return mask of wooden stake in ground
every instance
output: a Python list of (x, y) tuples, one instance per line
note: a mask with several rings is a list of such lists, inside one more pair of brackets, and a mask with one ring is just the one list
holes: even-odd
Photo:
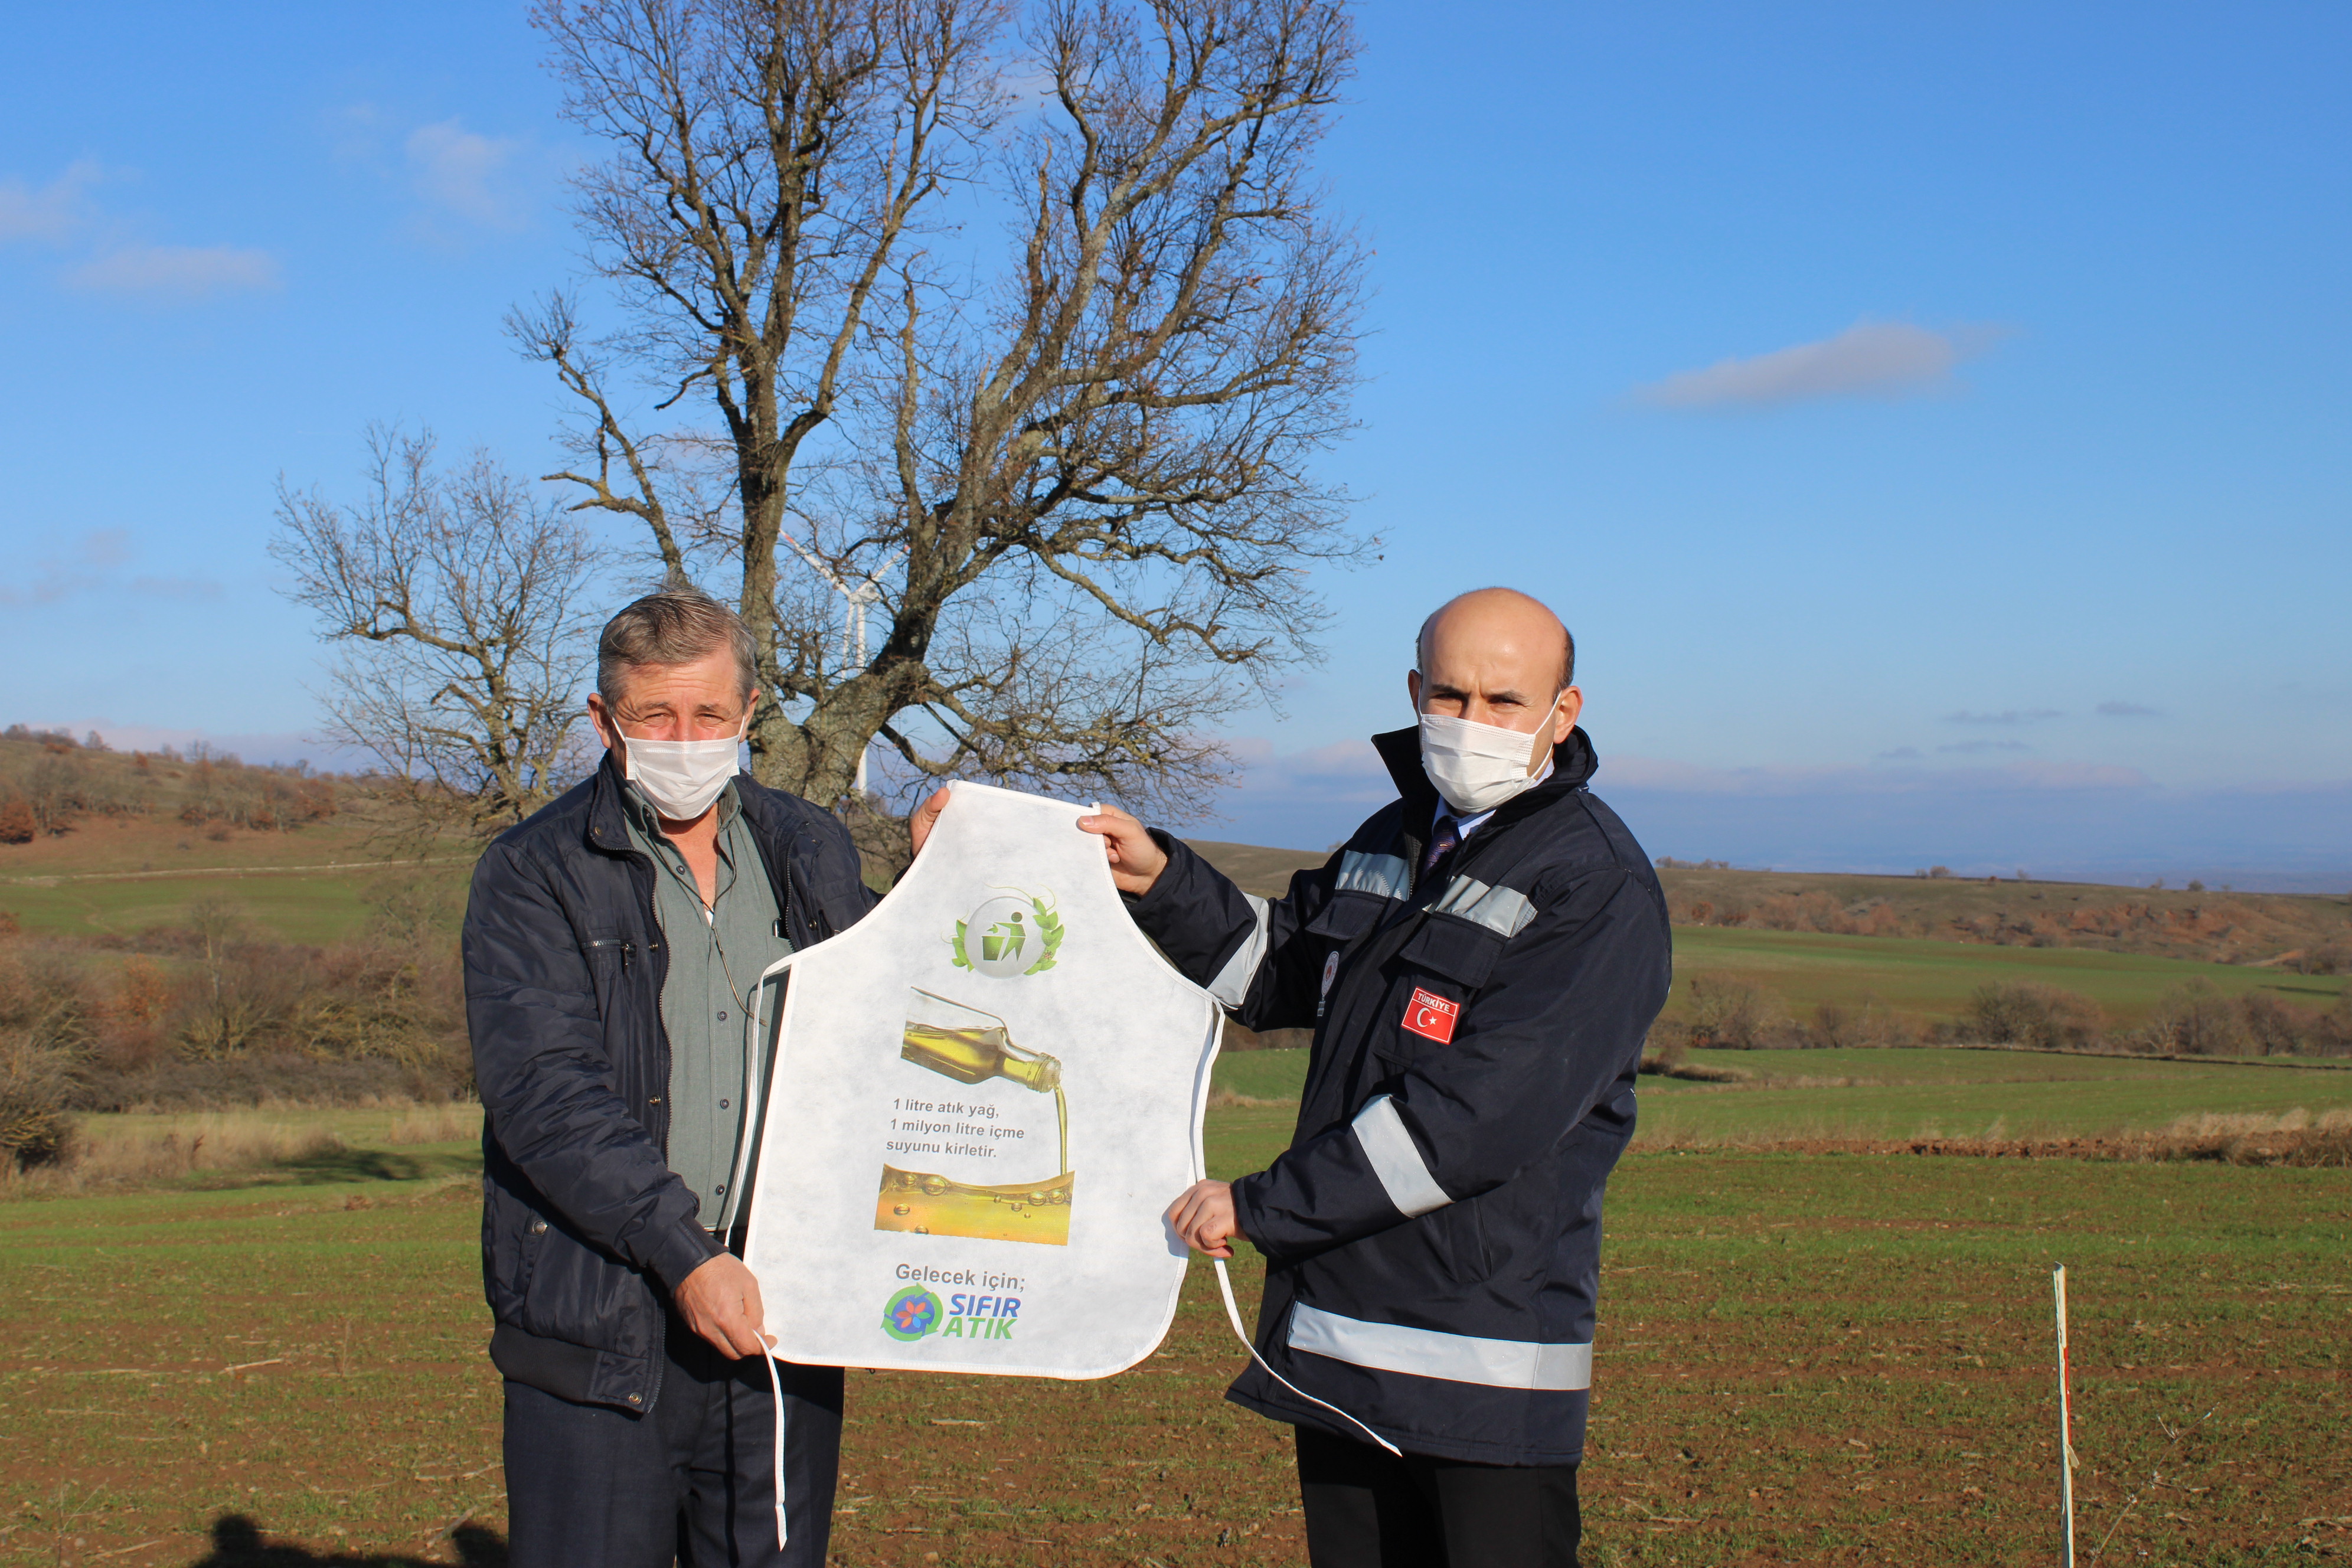
[(2058, 1384), (2061, 1423), (2062, 1496), (2063, 1516), (2065, 1568), (2075, 1568), (2074, 1521), (2072, 1479), (2074, 1458), (2071, 1444), (2071, 1419), (2068, 1368), (2065, 1267), (2062, 1264), (2053, 1266), (2053, 1279), (2056, 1325)]

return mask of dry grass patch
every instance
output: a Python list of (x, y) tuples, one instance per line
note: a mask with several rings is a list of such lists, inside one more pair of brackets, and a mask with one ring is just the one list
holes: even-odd
[(69, 1163), (10, 1173), (0, 1184), (0, 1195), (21, 1196), (68, 1194), (174, 1181), (201, 1173), (231, 1173), (264, 1169), (341, 1151), (347, 1145), (332, 1129), (287, 1121), (264, 1110), (222, 1112), (145, 1120), (105, 1119), (85, 1124)]

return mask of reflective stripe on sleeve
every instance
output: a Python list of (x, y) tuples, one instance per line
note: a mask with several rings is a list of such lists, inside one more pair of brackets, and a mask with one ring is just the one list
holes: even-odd
[(1514, 937), (1536, 918), (1536, 908), (1522, 894), (1507, 888), (1496, 888), (1474, 879), (1458, 876), (1451, 879), (1443, 897), (1433, 906), (1434, 910), (1465, 919), (1493, 931), (1506, 938)]
[(1244, 1001), (1254, 977), (1267, 951), (1270, 906), (1265, 899), (1244, 893), (1254, 914), (1254, 926), (1239, 948), (1205, 988), (1225, 1008), (1239, 1008)]
[(1453, 1201), (1434, 1179), (1388, 1095), (1381, 1095), (1370, 1100), (1351, 1122), (1354, 1134), (1391, 1202), (1409, 1218), (1443, 1207)]
[(1292, 1310), (1286, 1342), (1291, 1348), (1373, 1369), (1489, 1386), (1548, 1392), (1582, 1391), (1591, 1386), (1591, 1343), (1547, 1343), (1481, 1338), (1351, 1319), (1300, 1303)]
[(1386, 855), (1373, 855), (1351, 850), (1343, 853), (1339, 873), (1334, 884), (1335, 891), (1360, 891), (1389, 899), (1402, 900), (1411, 889), (1409, 868), (1402, 858)]

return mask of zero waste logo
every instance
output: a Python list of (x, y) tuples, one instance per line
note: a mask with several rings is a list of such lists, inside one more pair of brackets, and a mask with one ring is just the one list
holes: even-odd
[(1054, 967), (1066, 932), (1050, 890), (1041, 896), (1015, 889), (980, 903), (966, 920), (958, 921), (950, 942), (955, 965), (995, 979), (1040, 973)]
[(881, 1320), (882, 1330), (895, 1340), (908, 1343), (935, 1334), (943, 1339), (1013, 1340), (1024, 1300), (1013, 1296), (955, 1294), (946, 1301), (919, 1285), (898, 1289), (886, 1304)]
[(943, 1316), (943, 1307), (938, 1297), (919, 1286), (903, 1289), (891, 1297), (884, 1310), (881, 1326), (893, 1339), (902, 1342), (917, 1341), (936, 1331)]

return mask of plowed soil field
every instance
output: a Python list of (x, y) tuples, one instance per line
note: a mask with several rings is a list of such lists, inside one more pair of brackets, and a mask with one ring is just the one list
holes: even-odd
[[(1636, 1153), (1613, 1183), (1591, 1446), (1584, 1473), (1589, 1564), (2055, 1562), (2057, 1458), (2048, 1268), (2071, 1266), (2083, 1562), (2281, 1565), (2352, 1557), (2352, 1188), (2340, 1171), (1720, 1152)], [(475, 1198), (463, 1180), (32, 1201), (0, 1206), (0, 1406), (6, 1439), (0, 1561), (28, 1563), (497, 1563), (504, 1558), (498, 1380), (481, 1353), (488, 1328), (476, 1286)], [(1287, 1435), (1218, 1397), (1241, 1360), (1200, 1266), (1162, 1352), (1123, 1376), (1085, 1385), (855, 1373), (833, 1561), (844, 1564), (1279, 1564), (1304, 1561)], [(1241, 1107), (1213, 1123), (1213, 1165), (1250, 1169), (1287, 1134), (1288, 1110)]]

